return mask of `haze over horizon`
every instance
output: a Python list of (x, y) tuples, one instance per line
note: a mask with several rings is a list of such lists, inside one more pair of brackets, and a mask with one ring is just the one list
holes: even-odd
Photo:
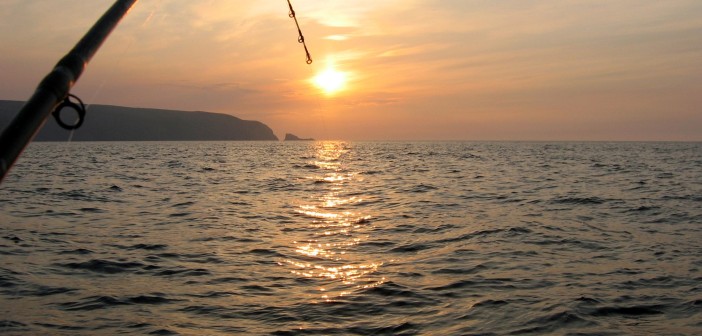
[[(292, 0), (314, 62), (308, 66), (285, 1), (256, 2), (160, 0), (138, 2), (90, 63), (72, 92), (88, 103), (166, 109), (220, 112), (267, 123), (278, 136), (287, 133), (320, 139), (379, 140), (702, 140), (702, 12), (702, 2), (689, 0), (556, 1), (388, 0), (326, 1)], [(114, 1), (4, 0), (0, 6), (0, 99), (27, 100), (43, 77)]]

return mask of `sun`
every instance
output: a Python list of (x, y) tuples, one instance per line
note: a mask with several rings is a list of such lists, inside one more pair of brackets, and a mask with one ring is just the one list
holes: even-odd
[(330, 67), (319, 73), (312, 79), (312, 82), (327, 95), (331, 95), (336, 93), (344, 89), (347, 81), (347, 77), (346, 73), (336, 70)]

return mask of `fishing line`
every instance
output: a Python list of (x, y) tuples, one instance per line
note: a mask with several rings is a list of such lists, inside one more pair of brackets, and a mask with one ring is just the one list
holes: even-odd
[(318, 123), (318, 128), (321, 128), (323, 136), (323, 140), (329, 140), (329, 135), (331, 132), (329, 131), (328, 122), (328, 116), (324, 113), (326, 110), (324, 106), (322, 106), (322, 104), (321, 100), (317, 100), (318, 110), (319, 115), (317, 119), (320, 123), (321, 121), (321, 127)]
[[(86, 104), (76, 95), (69, 93), (67, 97), (56, 108), (52, 113), (59, 126), (70, 131), (66, 143), (71, 143), (76, 130), (83, 124), (84, 119), (91, 104)], [(154, 16), (163, 9), (163, 1), (159, 0), (148, 15), (128, 41), (120, 53), (117, 61), (112, 68), (112, 75), (117, 71), (125, 56), (132, 47), (136, 39), (136, 35), (143, 32), (148, 26)], [(90, 97), (89, 101), (94, 102), (102, 92), (110, 76), (104, 76), (103, 79)], [(61, 117), (61, 110), (70, 109), (77, 113), (76, 119), (71, 123), (67, 123)], [(41, 278), (36, 274), (27, 269), (25, 272), (29, 281), (37, 286), (41, 286)], [(56, 185), (59, 178), (59, 174), (52, 174), (51, 181), (51, 185)], [(15, 293), (19, 293), (20, 289), (18, 286)], [(42, 230), (36, 229), (37, 232), (43, 232)]]
[[(289, 17), (293, 19), (295, 23), (298, 33), (298, 43), (302, 43), (306, 56), (306, 64), (312, 64), (313, 62), (311, 56), (305, 41), (305, 38), (302, 32), (298, 21), (296, 15), (296, 13), (292, 5), (290, 0), (287, 1), (289, 8)], [(317, 120), (321, 120), (324, 134), (328, 134), (325, 116), (321, 102), (317, 99), (318, 112), (322, 116)]]
[[(62, 103), (58, 105), (52, 114), (59, 126), (69, 131), (66, 142), (71, 143), (76, 130), (83, 124), (86, 114), (92, 103), (86, 104), (78, 97), (73, 94), (69, 94)], [(125, 57), (124, 57), (131, 48), (134, 43), (136, 34), (144, 31), (156, 14), (162, 10), (163, 6), (163, 1), (159, 0), (147, 16), (139, 27), (139, 31), (135, 32), (125, 45), (112, 69), (114, 73), (119, 67)], [(296, 13), (290, 0), (287, 0), (289, 11), (289, 17), (294, 20), (298, 33), (298, 43), (302, 43), (305, 52), (307, 64), (311, 64), (313, 61), (297, 18)], [(104, 76), (103, 79), (87, 101), (94, 102), (99, 97), (111, 76)], [(78, 114), (73, 122), (65, 122), (61, 117), (61, 112), (65, 109), (70, 109)]]
[[(70, 131), (66, 142), (71, 143), (76, 130), (81, 126), (88, 111), (92, 103), (85, 104), (75, 95), (70, 94), (57, 108), (53, 113), (54, 117), (61, 127)], [(125, 58), (126, 53), (131, 50), (136, 38), (134, 37), (144, 32), (149, 25), (153, 18), (157, 13), (162, 11), (163, 5), (163, 0), (159, 0), (155, 5), (136, 31), (131, 35), (122, 51), (120, 52), (116, 62), (110, 69), (112, 69), (112, 74), (116, 73)], [(78, 113), (77, 119), (75, 120), (66, 127), (66, 123), (59, 121), (60, 109), (66, 107), (70, 107)], [(88, 100), (90, 102), (94, 102), (100, 95), (111, 76), (105, 75)], [(79, 102), (72, 104), (69, 101), (71, 97)], [(82, 110), (76, 107), (76, 105), (82, 107)], [(75, 128), (70, 126), (75, 124)]]

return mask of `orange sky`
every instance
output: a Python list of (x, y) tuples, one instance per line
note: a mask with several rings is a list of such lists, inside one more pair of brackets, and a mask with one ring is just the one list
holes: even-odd
[[(271, 126), (279, 137), (288, 132), (318, 139), (385, 140), (702, 140), (702, 1), (696, 0), (581, 0), (372, 0), (292, 0), (315, 63), (308, 66), (285, 0), (247, 1), (215, 0), (143, 0), (138, 2), (93, 60), (73, 91), (89, 103), (230, 113), (241, 118), (259, 120)], [(0, 8), (0, 99), (27, 100), (40, 80), (114, 1), (44, 0), (2, 0)], [(311, 78), (331, 65), (348, 77), (344, 89), (330, 95), (315, 87)]]

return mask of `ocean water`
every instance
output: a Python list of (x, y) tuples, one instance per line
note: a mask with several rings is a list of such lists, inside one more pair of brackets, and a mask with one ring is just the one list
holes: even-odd
[(644, 335), (694, 335), (702, 332), (702, 143), (342, 142), (176, 142), (168, 143), (33, 143), (0, 187), (0, 334), (91, 335), (140, 334), (169, 335)]

